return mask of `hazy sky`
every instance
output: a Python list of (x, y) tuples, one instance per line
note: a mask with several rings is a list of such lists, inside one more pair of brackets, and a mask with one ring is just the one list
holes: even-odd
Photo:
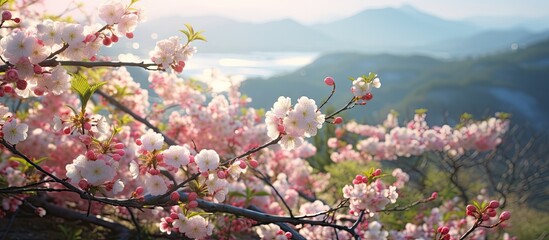
[[(145, 9), (148, 17), (153, 18), (169, 15), (196, 16), (201, 15), (217, 15), (226, 16), (240, 20), (259, 22), (285, 18), (292, 18), (303, 23), (312, 23), (329, 21), (353, 15), (367, 8), (397, 7), (405, 4), (413, 6), (425, 12), (449, 19), (459, 19), (474, 16), (517, 16), (533, 18), (543, 16), (549, 16), (549, 1), (545, 0), (140, 0), (137, 4)], [(46, 0), (47, 3), (56, 2), (55, 7), (62, 6), (61, 2), (70, 2), (70, 0)], [(90, 7), (95, 6), (104, 1), (81, 1)], [(53, 4), (47, 4), (47, 8), (54, 8)]]

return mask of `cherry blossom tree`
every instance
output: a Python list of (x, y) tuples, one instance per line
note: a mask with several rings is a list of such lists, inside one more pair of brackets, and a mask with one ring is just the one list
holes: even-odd
[[(192, 42), (206, 40), (201, 31), (195, 31), (191, 25), (184, 25), (179, 35), (158, 41), (151, 49), (149, 61), (121, 63), (99, 53), (101, 49), (115, 45), (122, 37), (133, 38), (135, 29), (144, 17), (136, 0), (129, 2), (106, 2), (96, 11), (101, 22), (86, 24), (58, 17), (49, 17), (28, 7), (41, 1), (3, 1), (0, 39), (0, 93), (2, 100), (0, 115), (2, 154), (0, 158), (0, 198), (2, 202), (0, 217), (6, 217), (23, 208), (31, 208), (40, 217), (51, 215), (67, 219), (78, 219), (112, 230), (118, 238), (136, 238), (150, 233), (200, 239), (208, 238), (231, 239), (249, 236), (265, 239), (445, 239), (484, 238), (489, 231), (503, 226), (510, 217), (508, 210), (499, 213), (500, 201), (479, 201), (465, 207), (453, 200), (436, 207), (431, 204), (438, 197), (436, 192), (407, 203), (397, 202), (409, 178), (400, 168), (389, 174), (374, 168), (350, 179), (331, 203), (321, 198), (331, 175), (314, 171), (305, 159), (316, 154), (316, 147), (307, 141), (326, 125), (343, 125), (346, 131), (359, 134), (363, 138), (354, 145), (344, 142), (342, 133), (324, 143), (334, 150), (331, 157), (332, 162), (354, 161), (364, 163), (437, 151), (455, 159), (469, 151), (487, 151), (497, 147), (508, 128), (509, 121), (501, 116), (478, 122), (471, 121), (455, 127), (447, 126), (429, 127), (425, 120), (425, 113), (419, 113), (405, 126), (399, 127), (395, 115), (389, 115), (383, 125), (373, 126), (344, 121), (340, 114), (373, 100), (372, 88), (381, 88), (380, 76), (372, 72), (351, 80), (348, 103), (335, 111), (328, 113), (324, 108), (336, 90), (336, 79), (326, 77), (327, 100), (318, 102), (305, 96), (295, 100), (281, 96), (266, 113), (248, 106), (251, 100), (241, 94), (236, 83), (224, 94), (209, 94), (207, 85), (184, 79), (179, 75), (197, 51)], [(406, 225), (405, 229), (388, 229), (380, 219), (381, 214), (408, 210), (427, 203), (432, 208), (430, 215)], [(148, 70), (149, 90), (134, 81), (127, 69), (133, 67)], [(148, 91), (152, 91), (162, 99), (160, 103), (150, 104)], [(462, 213), (449, 220), (442, 215), (456, 211)], [(123, 221), (133, 222), (132, 228), (119, 223)], [(112, 219), (104, 220), (108, 212)], [(143, 227), (153, 225), (153, 230)]]

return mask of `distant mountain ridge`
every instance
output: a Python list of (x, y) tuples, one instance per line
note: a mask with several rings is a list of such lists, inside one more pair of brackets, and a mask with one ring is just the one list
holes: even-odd
[[(319, 52), (324, 53), (340, 51), (354, 51), (367, 53), (424, 54), (433, 56), (454, 57), (481, 55), (510, 48), (513, 42), (521, 46), (529, 45), (539, 35), (549, 35), (549, 25), (546, 31), (536, 32), (526, 28), (519, 31), (515, 28), (500, 29), (488, 29), (476, 26), (470, 22), (443, 19), (427, 14), (409, 6), (397, 8), (367, 9), (353, 16), (327, 23), (307, 26), (290, 19), (285, 19), (262, 23), (250, 23), (217, 16), (185, 17), (168, 16), (141, 24), (137, 29), (133, 41), (145, 46), (153, 46), (157, 40), (175, 36), (184, 36), (173, 29), (184, 29), (184, 23), (191, 23), (196, 30), (204, 30), (208, 43), (199, 42), (195, 44), (201, 52), (219, 53), (228, 52), (236, 53), (264, 51), (307, 52)], [(139, 50), (132, 50), (143, 57), (148, 54)], [(157, 33), (157, 39), (151, 39), (151, 32)], [(132, 46), (128, 44), (128, 50)]]
[(549, 126), (549, 110), (547, 106), (549, 99), (547, 92), (549, 85), (549, 38), (545, 41), (522, 49), (476, 58), (448, 61), (416, 55), (408, 56), (400, 56), (388, 54), (375, 54), (341, 53), (324, 55), (312, 63), (292, 73), (263, 80), (253, 79), (245, 81), (241, 91), (253, 99), (252, 103), (254, 107), (270, 108), (279, 95), (290, 96), (294, 100), (301, 96), (308, 96), (320, 101), (328, 95), (330, 90), (321, 80), (327, 76), (332, 76), (336, 79), (337, 89), (334, 106), (342, 106), (351, 96), (347, 77), (356, 77), (371, 71), (378, 73), (382, 83), (382, 87), (373, 91), (374, 99), (371, 103), (348, 112), (350, 118), (362, 119), (382, 119), (390, 109), (395, 109), (403, 114), (403, 118), (410, 117), (415, 108), (428, 108), (430, 121), (439, 124), (458, 119), (461, 113), (468, 112), (478, 117), (486, 117), (500, 111), (512, 113), (514, 123), (528, 123), (542, 130)]

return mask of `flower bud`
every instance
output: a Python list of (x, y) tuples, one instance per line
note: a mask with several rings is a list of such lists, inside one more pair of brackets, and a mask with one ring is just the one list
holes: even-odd
[(341, 124), (343, 122), (343, 118), (341, 117), (336, 117), (333, 122), (335, 124)]
[(326, 77), (324, 80), (325, 84), (329, 86), (333, 86), (335, 83), (333, 78), (331, 77)]
[(25, 90), (28, 84), (27, 81), (23, 80), (18, 80), (16, 83), (16, 87), (20, 90)]
[(14, 68), (11, 68), (7, 70), (5, 74), (5, 81), (11, 83), (19, 81), (18, 70)]
[(477, 210), (478, 209), (474, 206), (472, 205), (467, 205), (466, 209), (467, 211), (476, 212)]
[(287, 232), (283, 235), (285, 235), (287, 239), (291, 239), (292, 237), (293, 236), (291, 232)]
[(78, 185), (81, 189), (85, 190), (88, 189), (89, 185), (86, 179), (80, 179), (79, 183), (78, 181)]
[(198, 206), (198, 202), (194, 200), (192, 201), (191, 201), (187, 204), (187, 208), (190, 209), (194, 208)]
[(382, 172), (382, 170), (380, 169), (376, 169), (373, 174), (373, 176), (380, 176)]
[(33, 65), (33, 72), (36, 74), (41, 74), (43, 71), (41, 66), (37, 64)]
[(144, 188), (141, 186), (140, 186), (136, 188), (135, 192), (136, 196), (137, 194), (138, 196), (143, 194), (144, 192)]
[(252, 160), (249, 161), (250, 166), (253, 168), (259, 167), (258, 166), (259, 164), (257, 160), (252, 159)]
[(511, 215), (510, 212), (506, 211), (503, 211), (500, 215), (499, 219), (501, 220), (499, 221), (505, 221), (509, 219), (510, 219)]
[(488, 208), (498, 208), (500, 205), (499, 201), (493, 200), (491, 201), (490, 202), (488, 206)]
[(440, 233), (444, 235), (445, 235), (449, 233), (449, 228), (445, 226), (444, 225), (441, 229), (441, 232)]
[(115, 43), (119, 41), (119, 37), (118, 36), (113, 34), (110, 39), (111, 39), (112, 42)]
[(3, 12), (2, 13), (2, 21), (11, 20), (12, 16), (12, 13), (9, 11), (5, 11)]
[(219, 170), (218, 172), (217, 170), (217, 175), (219, 179), (225, 179), (226, 177), (226, 172), (223, 170)]
[(175, 202), (178, 202), (180, 198), (180, 194), (176, 191), (172, 192), (170, 195), (170, 199)]
[(191, 201), (196, 200), (198, 196), (199, 195), (195, 192), (190, 192), (188, 195), (188, 200)]
[(103, 39), (103, 45), (108, 46), (110, 46), (112, 44), (112, 40), (110, 38), (106, 37)]

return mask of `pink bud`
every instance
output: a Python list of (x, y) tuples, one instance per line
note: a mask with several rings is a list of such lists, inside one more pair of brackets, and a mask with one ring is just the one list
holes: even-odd
[(333, 122), (335, 124), (341, 124), (343, 122), (343, 118), (341, 117), (336, 117)]
[(467, 205), (466, 209), (467, 211), (476, 212), (477, 210), (478, 209), (474, 206), (472, 205)]
[(437, 232), (440, 233), (442, 232), (442, 227), (444, 226), (440, 226), (437, 228)]
[(157, 154), (155, 157), (157, 161), (162, 161), (164, 157), (163, 158), (163, 154)]
[(363, 96), (363, 99), (367, 101), (374, 99), (373, 98), (373, 94), (371, 93), (367, 93), (367, 94)]
[(89, 122), (85, 122), (83, 125), (83, 128), (88, 131), (91, 130), (92, 126)]
[(43, 71), (41, 66), (37, 64), (33, 65), (33, 70), (35, 74), (41, 74)]
[(118, 36), (113, 34), (110, 39), (111, 39), (112, 42), (115, 43), (119, 41), (119, 37)]
[(97, 158), (97, 156), (93, 150), (88, 150), (86, 153), (86, 158), (87, 158), (91, 160), (96, 160)]
[(445, 234), (442, 238), (442, 240), (450, 240), (450, 236), (451, 237), (448, 233), (446, 236)]
[(258, 166), (259, 164), (257, 160), (253, 159), (249, 161), (250, 166), (253, 168), (259, 167)]
[(445, 226), (444, 225), (441, 229), (441, 234), (445, 235), (449, 233), (449, 228)]
[(136, 139), (135, 141), (138, 146), (141, 146), (142, 144), (142, 143), (141, 139)]
[(466, 213), (467, 216), (471, 216), (476, 217), (475, 213), (477, 212), (475, 211), (471, 211), (467, 210)]
[(70, 127), (66, 127), (63, 129), (63, 133), (67, 135), (71, 133), (71, 131)]
[(192, 201), (190, 201), (187, 206), (188, 209), (190, 209), (194, 208), (198, 206), (198, 202), (194, 200)]
[(497, 214), (496, 210), (493, 208), (488, 208), (487, 212), (485, 213), (490, 217), (495, 217)]
[(166, 217), (164, 218), (167, 223), (173, 223), (174, 220), (170, 217)]
[(2, 13), (2, 21), (11, 20), (12, 16), (12, 13), (9, 11), (5, 11), (3, 12)]
[(38, 96), (42, 96), (44, 94), (44, 90), (38, 88), (34, 88), (36, 89), (33, 89), (33, 93)]
[(126, 155), (125, 154), (125, 150), (123, 149), (116, 149), (114, 152), (119, 155), (122, 156)]
[(103, 45), (107, 46), (111, 45), (112, 41), (110, 38), (106, 37), (103, 39)]
[(324, 80), (325, 84), (329, 86), (333, 86), (334, 84), (335, 83), (333, 78), (331, 77), (326, 77)]
[(279, 229), (276, 233), (276, 235), (283, 235), (284, 233), (285, 232), (281, 229)]
[(84, 43), (94, 42), (93, 41), (98, 37), (94, 34), (90, 34), (86, 35), (86, 36), (84, 40)]
[(292, 237), (293, 236), (291, 232), (287, 232), (283, 235), (285, 235), (287, 239), (291, 239)]
[(25, 90), (28, 84), (27, 85), (27, 81), (23, 80), (18, 80), (16, 83), (16, 87), (20, 90)]
[(136, 196), (137, 194), (138, 196), (143, 194), (144, 190), (145, 189), (141, 186), (140, 186), (136, 188), (135, 192)]
[(122, 157), (121, 156), (117, 154), (113, 154), (112, 156), (113, 160), (118, 161), (120, 161)]
[(438, 192), (433, 192), (430, 197), (429, 200), (432, 200), (430, 201), (437, 199), (438, 195)]
[(373, 174), (373, 176), (380, 176), (382, 172), (382, 170), (380, 169), (376, 169)]
[(119, 143), (114, 144), (114, 148), (117, 149), (123, 149), (125, 147), (124, 143), (119, 142)]
[(172, 192), (170, 195), (170, 199), (175, 202), (178, 202), (180, 198), (180, 194), (176, 191)]
[(20, 23), (21, 19), (19, 18), (15, 18), (12, 20), (16, 23)]
[(178, 219), (179, 219), (179, 217), (177, 213), (173, 212), (171, 213), (170, 214), (170, 218), (175, 219), (173, 220)]
[(13, 91), (13, 88), (11, 86), (7, 85), (5, 85), (3, 89), (5, 91), (3, 92), (9, 93)]
[(355, 179), (351, 182), (355, 185), (357, 185), (362, 183), (362, 181), (360, 180)]
[(499, 221), (505, 221), (509, 219), (510, 219), (511, 215), (510, 212), (506, 211), (503, 211), (500, 215), (499, 219), (501, 220)]
[(14, 68), (11, 68), (7, 70), (5, 74), (5, 78), (4, 80), (11, 83), (19, 81), (18, 70)]
[(195, 192), (190, 192), (188, 195), (188, 200), (191, 201), (196, 200), (198, 196), (199, 195)]
[(130, 39), (132, 39), (134, 36), (134, 34), (132, 33), (126, 33), (126, 37)]
[(246, 169), (247, 165), (246, 162), (242, 161), (239, 161), (239, 167), (242, 169)]
[(80, 179), (79, 183), (78, 181), (78, 185), (81, 189), (85, 190), (88, 189), (89, 185), (87, 181), (88, 180), (82, 179)]
[(159, 170), (152, 168), (148, 170), (148, 173), (152, 175), (157, 175), (161, 172)]
[(218, 172), (217, 170), (217, 175), (219, 179), (224, 179), (226, 178), (226, 174), (225, 171), (221, 170), (220, 170)]
[(195, 162), (194, 157), (193, 155), (189, 155), (189, 161), (190, 163), (194, 163)]
[(488, 221), (490, 218), (491, 217), (487, 214), (482, 214), (482, 220), (484, 221)]
[(488, 206), (490, 208), (498, 208), (500, 205), (499, 201), (493, 200), (491, 201), (490, 202)]

